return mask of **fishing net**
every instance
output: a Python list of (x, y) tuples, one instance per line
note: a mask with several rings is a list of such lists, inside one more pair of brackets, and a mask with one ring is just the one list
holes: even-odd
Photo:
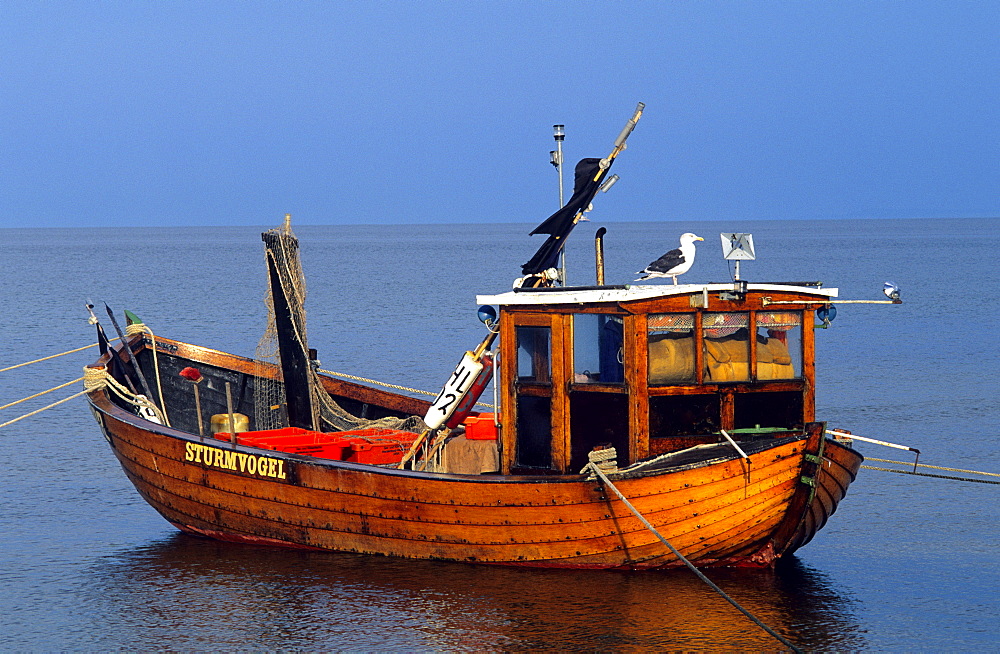
[[(283, 409), (286, 399), (280, 363), (281, 359), (272, 285), (272, 276), (268, 273), (268, 291), (265, 297), (268, 319), (267, 326), (255, 352), (254, 390), (255, 428), (259, 430), (277, 429), (288, 426), (286, 413)], [(305, 309), (306, 285), (300, 261), (298, 240), (290, 229), (290, 217), (286, 216), (284, 226), (265, 232), (262, 236), (265, 243), (265, 260), (276, 271), (290, 313), (295, 346), (304, 358), (308, 359)], [(388, 417), (371, 420), (356, 416), (343, 409), (325, 390), (314, 366), (309, 364), (307, 374), (313, 425), (324, 431), (348, 431), (376, 428), (420, 432), (426, 427), (420, 417), (412, 416), (406, 418)], [(279, 372), (278, 379), (271, 379), (264, 374), (265, 364), (277, 365)]]

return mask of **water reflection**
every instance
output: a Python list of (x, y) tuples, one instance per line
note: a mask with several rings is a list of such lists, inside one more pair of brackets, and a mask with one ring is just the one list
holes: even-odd
[[(307, 648), (474, 651), (491, 650), (633, 650), (654, 648), (776, 650), (776, 643), (686, 570), (632, 573), (534, 570), (238, 546), (177, 534), (142, 549), (123, 551), (104, 558), (84, 574), (78, 602), (90, 622), (94, 648), (252, 648), (276, 649)], [(793, 559), (775, 571), (713, 570), (708, 575), (751, 612), (795, 643), (810, 649), (864, 649), (866, 644), (852, 611), (853, 600), (844, 597), (823, 574)]]

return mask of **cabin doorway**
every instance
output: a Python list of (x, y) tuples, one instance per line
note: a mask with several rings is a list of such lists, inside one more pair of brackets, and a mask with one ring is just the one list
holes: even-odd
[(603, 313), (577, 313), (572, 316), (572, 367), (569, 386), (569, 414), (570, 418), (569, 467), (565, 472), (579, 472), (588, 462), (588, 453), (596, 448), (615, 447), (620, 461), (628, 461), (629, 429), (629, 405), (625, 382), (623, 316)]
[(553, 419), (554, 373), (557, 369), (559, 349), (553, 345), (562, 341), (558, 329), (553, 329), (553, 316), (519, 316), (514, 330), (515, 334), (517, 363), (514, 382), (516, 403), (516, 439), (513, 463), (516, 468), (537, 471), (553, 470), (553, 434), (557, 431)]

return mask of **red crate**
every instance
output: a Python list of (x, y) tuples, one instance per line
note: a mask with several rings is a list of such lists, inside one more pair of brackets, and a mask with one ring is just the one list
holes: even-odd
[(350, 447), (350, 441), (336, 433), (330, 434), (300, 428), (290, 427), (281, 429), (252, 432), (247, 432), (240, 434), (239, 443), (249, 446), (290, 453), (313, 456), (320, 458), (343, 460)]
[(497, 436), (497, 430), (493, 413), (483, 413), (478, 416), (470, 416), (466, 418), (463, 424), (465, 425), (465, 438), (471, 440), (496, 440)]
[(350, 451), (345, 450), (345, 460), (358, 463), (373, 464), (392, 464), (400, 462), (418, 435), (412, 432), (383, 429), (366, 429), (336, 433), (350, 441)]
[[(412, 432), (375, 428), (349, 431), (325, 433), (294, 427), (280, 429), (245, 432), (239, 434), (239, 444), (264, 449), (337, 460), (342, 460), (370, 464), (392, 464), (400, 461), (418, 435)], [(218, 433), (215, 437), (228, 441), (230, 434)]]
[(238, 435), (239, 443), (254, 447), (276, 450), (283, 450), (286, 445), (314, 444), (318, 442), (317, 438), (323, 436), (323, 433), (296, 427), (289, 427), (280, 429), (244, 432)]

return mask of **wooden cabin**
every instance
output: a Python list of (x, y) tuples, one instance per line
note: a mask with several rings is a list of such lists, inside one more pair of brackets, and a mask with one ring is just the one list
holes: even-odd
[(742, 442), (802, 432), (805, 424), (815, 420), (814, 312), (837, 296), (837, 289), (824, 289), (818, 284), (749, 284), (737, 282), (725, 284), (518, 289), (503, 294), (478, 296), (479, 303), (499, 306), (498, 422), (501, 430), (501, 474), (577, 474), (587, 463), (587, 453), (598, 446), (615, 446), (620, 466), (700, 444), (720, 442), (723, 429)]

